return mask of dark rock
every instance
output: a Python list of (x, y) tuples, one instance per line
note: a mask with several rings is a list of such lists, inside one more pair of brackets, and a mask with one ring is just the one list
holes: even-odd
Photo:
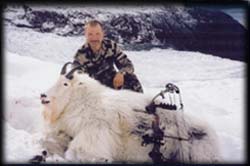
[(38, 31), (55, 33), (62, 36), (74, 36), (83, 35), (83, 27), (86, 21), (96, 18), (97, 20), (100, 14), (108, 19), (102, 20), (107, 37), (116, 41), (124, 45), (125, 49), (139, 50), (146, 49), (150, 49), (155, 47), (162, 48), (171, 48), (179, 50), (197, 51), (225, 58), (243, 61), (245, 60), (246, 34), (246, 30), (243, 26), (228, 15), (218, 10), (209, 10), (201, 8), (191, 7), (166, 7), (154, 12), (147, 13), (139, 11), (135, 14), (119, 13), (113, 14), (106, 11), (93, 13), (85, 11), (78, 11), (59, 13), (55, 11), (37, 10), (39, 9), (33, 10), (31, 6), (23, 5), (22, 8), (24, 10), (23, 15), (19, 14), (19, 18), (26, 21), (21, 22), (15, 21), (10, 18), (5, 18), (5, 22), (10, 22), (18, 27), (25, 27), (32, 28)]

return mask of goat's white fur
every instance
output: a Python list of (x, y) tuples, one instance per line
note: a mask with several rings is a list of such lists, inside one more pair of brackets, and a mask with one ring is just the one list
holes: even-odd
[[(99, 82), (89, 77), (87, 74), (75, 72), (72, 80), (66, 79), (64, 75), (61, 75), (55, 86), (50, 89), (47, 94), (50, 103), (44, 106), (43, 116), (46, 123), (45, 130), (46, 136), (43, 145), (50, 153), (58, 154), (71, 161), (80, 162), (120, 162), (153, 162), (148, 154), (152, 149), (154, 145), (141, 146), (142, 138), (138, 127), (139, 124), (143, 123), (150, 126), (155, 116), (145, 113), (145, 107), (150, 103), (152, 96), (147, 95), (126, 90), (117, 91), (100, 84)], [(164, 144), (161, 148), (162, 155), (168, 158), (176, 153), (176, 159), (180, 161), (189, 162), (217, 162), (220, 158), (217, 142), (216, 134), (203, 122), (199, 122), (180, 112), (175, 112), (159, 109), (157, 111), (160, 116), (160, 125), (166, 135), (178, 136), (184, 138), (188, 138), (191, 131), (202, 131), (207, 134), (200, 139), (193, 138), (189, 141), (179, 141), (175, 139), (167, 138), (164, 139)], [(149, 132), (153, 131), (149, 129), (142, 132)], [(63, 152), (67, 147), (67, 152)]]

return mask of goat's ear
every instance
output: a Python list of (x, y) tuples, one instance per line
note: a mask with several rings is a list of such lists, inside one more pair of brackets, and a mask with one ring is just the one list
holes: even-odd
[(77, 73), (80, 74), (84, 73), (82, 70), (78, 70)]

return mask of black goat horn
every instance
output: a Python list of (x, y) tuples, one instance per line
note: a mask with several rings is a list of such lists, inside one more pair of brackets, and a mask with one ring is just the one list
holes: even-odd
[(78, 66), (74, 67), (76, 68), (71, 69), (71, 71), (67, 73), (66, 77), (65, 75), (66, 78), (71, 80), (72, 78), (73, 80), (73, 73), (77, 70), (82, 68), (83, 67), (84, 69), (85, 65), (80, 65)]
[(61, 73), (59, 74), (64, 75), (66, 72), (67, 65), (72, 64), (72, 62), (68, 62), (66, 63), (65, 63), (61, 70)]

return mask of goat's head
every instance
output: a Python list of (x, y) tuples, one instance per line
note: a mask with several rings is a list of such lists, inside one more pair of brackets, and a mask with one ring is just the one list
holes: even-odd
[[(61, 70), (61, 74), (55, 85), (49, 89), (46, 93), (42, 93), (40, 97), (41, 101), (41, 103), (45, 106), (46, 110), (44, 115), (51, 121), (55, 121), (64, 110), (71, 100), (74, 100), (74, 93), (76, 93), (78, 89), (84, 85), (82, 77), (88, 78), (89, 80), (89, 76), (78, 70), (84, 66), (79, 66), (72, 69), (68, 72), (66, 72), (67, 68), (67, 66), (73, 63), (69, 62), (65, 64), (64, 65)], [(53, 120), (50, 119), (52, 118)]]

